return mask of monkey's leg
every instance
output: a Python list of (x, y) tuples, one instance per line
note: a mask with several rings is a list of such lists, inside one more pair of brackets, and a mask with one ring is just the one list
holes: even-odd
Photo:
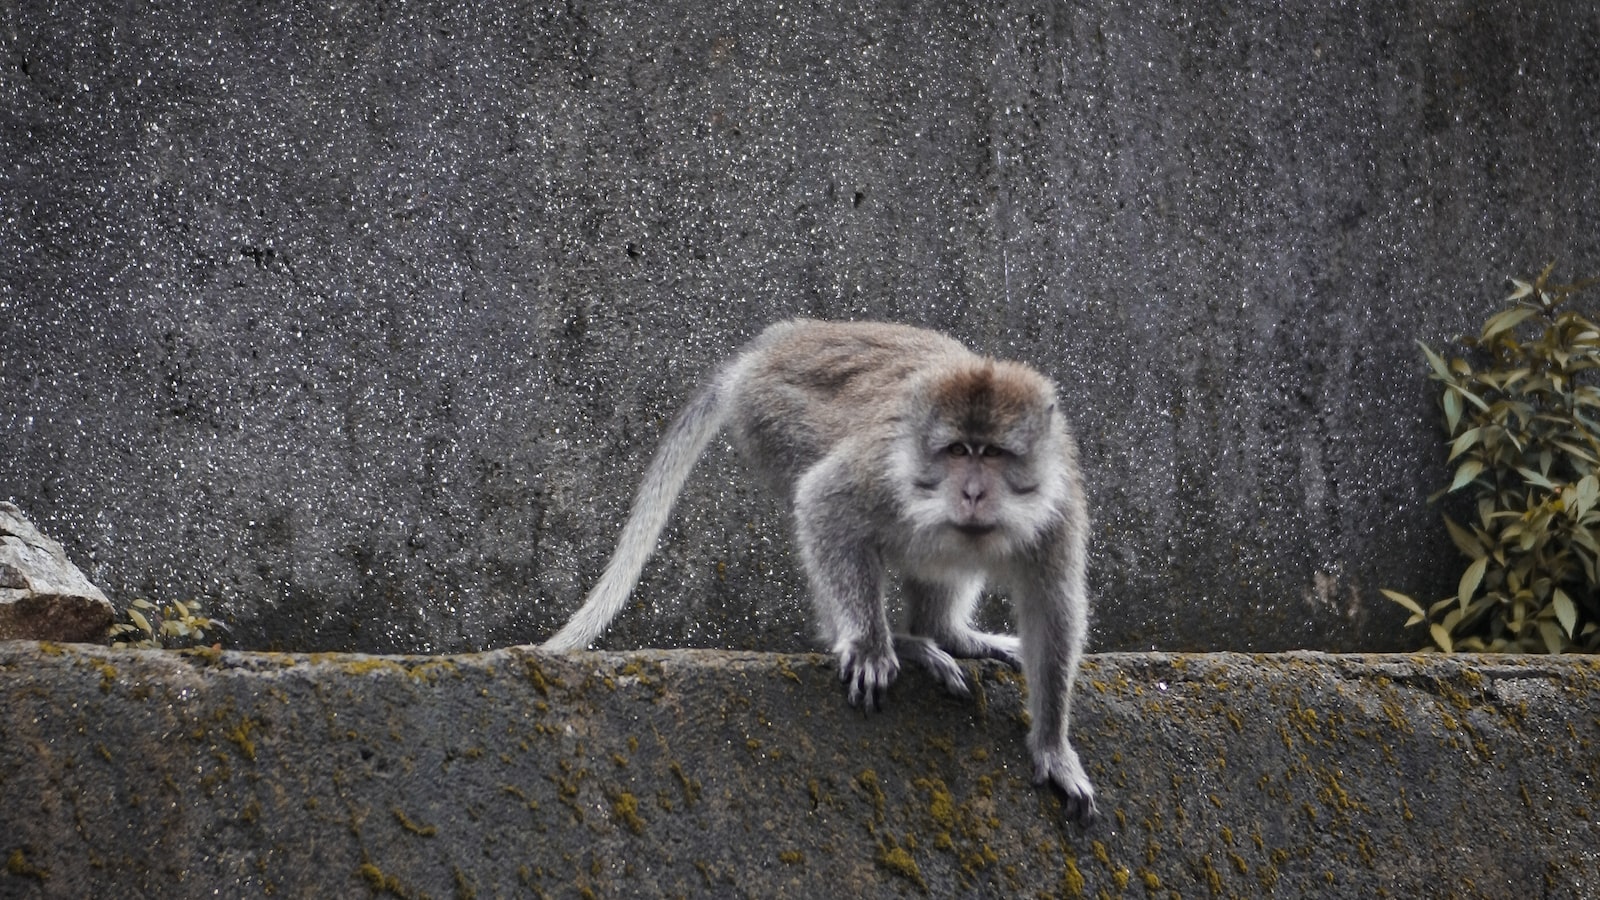
[(870, 712), (881, 708), (888, 688), (901, 668), (893, 646), (882, 594), (884, 564), (857, 509), (857, 499), (823, 461), (802, 479), (796, 494), (797, 538), (822, 634), (839, 660), (841, 680), (846, 684), (849, 703)]
[(905, 583), (907, 629), (910, 635), (929, 638), (951, 657), (971, 659), (998, 659), (1016, 668), (1021, 669), (1020, 642), (1017, 636), (984, 632), (971, 628), (970, 619), (980, 598), (983, 582), (980, 578), (971, 578), (956, 584), (947, 584), (908, 577)]
[(1087, 611), (1080, 571), (1057, 582), (1049, 583), (1042, 577), (1034, 584), (1018, 585), (1013, 594), (1022, 642), (1023, 671), (1028, 685), (1028, 704), (1032, 722), (1027, 741), (1034, 764), (1034, 781), (1038, 784), (1050, 783), (1062, 796), (1066, 817), (1085, 826), (1097, 816), (1093, 787), (1068, 736), (1071, 698), (1087, 630)]
[(917, 635), (894, 634), (893, 644), (897, 653), (902, 659), (917, 661), (939, 681), (948, 692), (963, 697), (971, 696), (964, 673), (956, 659), (939, 647), (933, 639)]

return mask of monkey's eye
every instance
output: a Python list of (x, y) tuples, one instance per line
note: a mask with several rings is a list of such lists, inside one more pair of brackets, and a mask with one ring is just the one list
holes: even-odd
[(970, 454), (970, 449), (964, 444), (958, 442), (952, 443), (945, 448), (947, 453), (951, 456), (956, 457), (964, 457)]
[(992, 458), (1003, 456), (1005, 452), (1003, 448), (993, 445), (983, 445), (980, 451), (981, 455), (985, 457)]

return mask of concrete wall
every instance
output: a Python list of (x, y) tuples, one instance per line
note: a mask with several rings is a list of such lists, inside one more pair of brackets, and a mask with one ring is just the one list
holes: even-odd
[[(458, 652), (547, 635), (597, 574), (659, 428), (705, 367), (771, 320), (793, 315), (892, 318), (948, 329), (981, 350), (1030, 360), (1062, 382), (1082, 439), (1094, 506), (1098, 648), (1385, 649), (1412, 645), (1377, 586), (1443, 595), (1458, 565), (1425, 498), (1443, 479), (1430, 389), (1413, 338), (1437, 343), (1476, 326), (1515, 276), (1557, 259), (1569, 275), (1600, 272), (1600, 11), (1585, 0), (1308, 4), (881, 2), (337, 2), (310, 4), (32, 2), (0, 6), (0, 497), (15, 500), (115, 597), (200, 598), (230, 621), (240, 647)], [(697, 481), (612, 644), (803, 649), (810, 631), (781, 506), (711, 472)]]
[(918, 670), (894, 685), (889, 709), (868, 719), (848, 707), (824, 657), (694, 651), (542, 657), (510, 651), (451, 657), (243, 654), (188, 655), (0, 642), (0, 897), (14, 898), (282, 896), (507, 897), (814, 897), (841, 891), (852, 896), (1582, 898), (1600, 881), (1599, 667), (1578, 657), (1544, 659), (1108, 654), (1087, 661), (1073, 734), (1097, 787), (1103, 819), (1085, 831), (1062, 823), (1059, 802), (1029, 786), (1020, 681), (996, 666), (975, 667), (975, 699), (946, 697)]

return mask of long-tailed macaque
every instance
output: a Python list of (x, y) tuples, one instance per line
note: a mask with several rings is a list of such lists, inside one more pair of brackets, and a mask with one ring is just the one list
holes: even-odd
[[(1086, 635), (1085, 559), (1088, 524), (1075, 448), (1051, 382), (1026, 365), (982, 357), (942, 334), (901, 325), (797, 320), (773, 325), (708, 378), (670, 427), (646, 473), (608, 566), (580, 609), (543, 648), (556, 651), (586, 648), (622, 609), (699, 454), (724, 425), (742, 454), (765, 480), (793, 504), (795, 534), (822, 637), (836, 654), (850, 704), (878, 709), (904, 658), (918, 661), (956, 695), (969, 693), (958, 658), (995, 658), (1021, 667), (1027, 679), (1035, 782), (1053, 784), (1062, 794), (1067, 817), (1086, 825), (1096, 814), (1092, 785), (1068, 737), (1071, 694)], [(985, 584), (1003, 589), (1014, 607), (1018, 636), (980, 632), (969, 623)], [(904, 631), (891, 631), (883, 597), (884, 573), (892, 568), (904, 578)]]

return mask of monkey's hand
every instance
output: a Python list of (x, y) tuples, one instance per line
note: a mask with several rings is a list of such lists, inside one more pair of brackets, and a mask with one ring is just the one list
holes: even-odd
[(1047, 783), (1061, 796), (1065, 817), (1083, 827), (1087, 827), (1098, 817), (1093, 788), (1074, 749), (1069, 745), (1057, 751), (1034, 751), (1034, 784), (1041, 785)]
[(869, 713), (881, 709), (889, 686), (899, 674), (899, 661), (891, 647), (869, 647), (863, 642), (857, 641), (845, 645), (838, 650), (841, 680), (846, 684), (849, 703)]

